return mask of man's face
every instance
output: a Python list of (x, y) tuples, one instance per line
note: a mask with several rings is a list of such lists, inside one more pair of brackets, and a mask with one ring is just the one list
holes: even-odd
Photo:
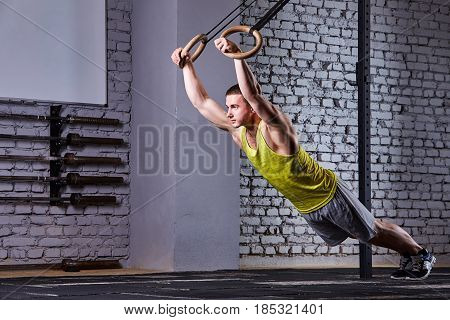
[(239, 94), (232, 95), (226, 95), (227, 116), (231, 123), (234, 128), (238, 128), (239, 127), (247, 124), (251, 122), (251, 117), (253, 114), (252, 110), (250, 106), (243, 96)]

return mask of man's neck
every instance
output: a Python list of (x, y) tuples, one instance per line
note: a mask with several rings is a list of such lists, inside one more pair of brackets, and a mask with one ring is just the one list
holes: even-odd
[(256, 121), (251, 124), (245, 126), (247, 131), (250, 136), (255, 137), (258, 129), (259, 124), (261, 120), (262, 119), (257, 119)]

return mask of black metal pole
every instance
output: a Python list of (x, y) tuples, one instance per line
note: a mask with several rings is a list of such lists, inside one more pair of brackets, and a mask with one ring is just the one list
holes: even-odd
[[(370, 125), (370, 30), (370, 0), (358, 0), (358, 55), (357, 72), (358, 94), (358, 147), (359, 153), (358, 157), (359, 167), (359, 199), (370, 212), (371, 208), (371, 174)], [(360, 255), (360, 278), (367, 279), (372, 278), (372, 254), (371, 247), (363, 243), (359, 243)]]

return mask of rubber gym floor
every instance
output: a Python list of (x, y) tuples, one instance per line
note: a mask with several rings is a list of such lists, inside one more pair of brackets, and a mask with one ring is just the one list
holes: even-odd
[(301, 300), (318, 299), (450, 299), (450, 268), (435, 268), (429, 278), (423, 281), (392, 280), (388, 276), (394, 269), (386, 268), (373, 268), (373, 278), (366, 280), (360, 279), (358, 269), (291, 269), (223, 271), (138, 274), (86, 275), (71, 273), (66, 276), (6, 278), (0, 279), (0, 298), (5, 299), (73, 299), (88, 300), (101, 299), (136, 300), (143, 299), (147, 300), (198, 299), (297, 299)]

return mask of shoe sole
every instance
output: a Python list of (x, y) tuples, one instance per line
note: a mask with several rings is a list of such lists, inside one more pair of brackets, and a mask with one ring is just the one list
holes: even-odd
[(405, 277), (396, 277), (390, 276), (391, 279), (398, 280), (403, 280), (407, 279), (406, 275)]
[(403, 280), (407, 278), (407, 275), (401, 276), (396, 276), (398, 277), (391, 275), (390, 278), (396, 280)]
[[(409, 280), (417, 281), (420, 280), (424, 280), (428, 277), (431, 272), (432, 269), (433, 268), (429, 269), (427, 273), (423, 276), (418, 278), (419, 277), (410, 277), (408, 276), (404, 279)], [(433, 255), (431, 262), (431, 267), (433, 267), (436, 262), (436, 259)]]

